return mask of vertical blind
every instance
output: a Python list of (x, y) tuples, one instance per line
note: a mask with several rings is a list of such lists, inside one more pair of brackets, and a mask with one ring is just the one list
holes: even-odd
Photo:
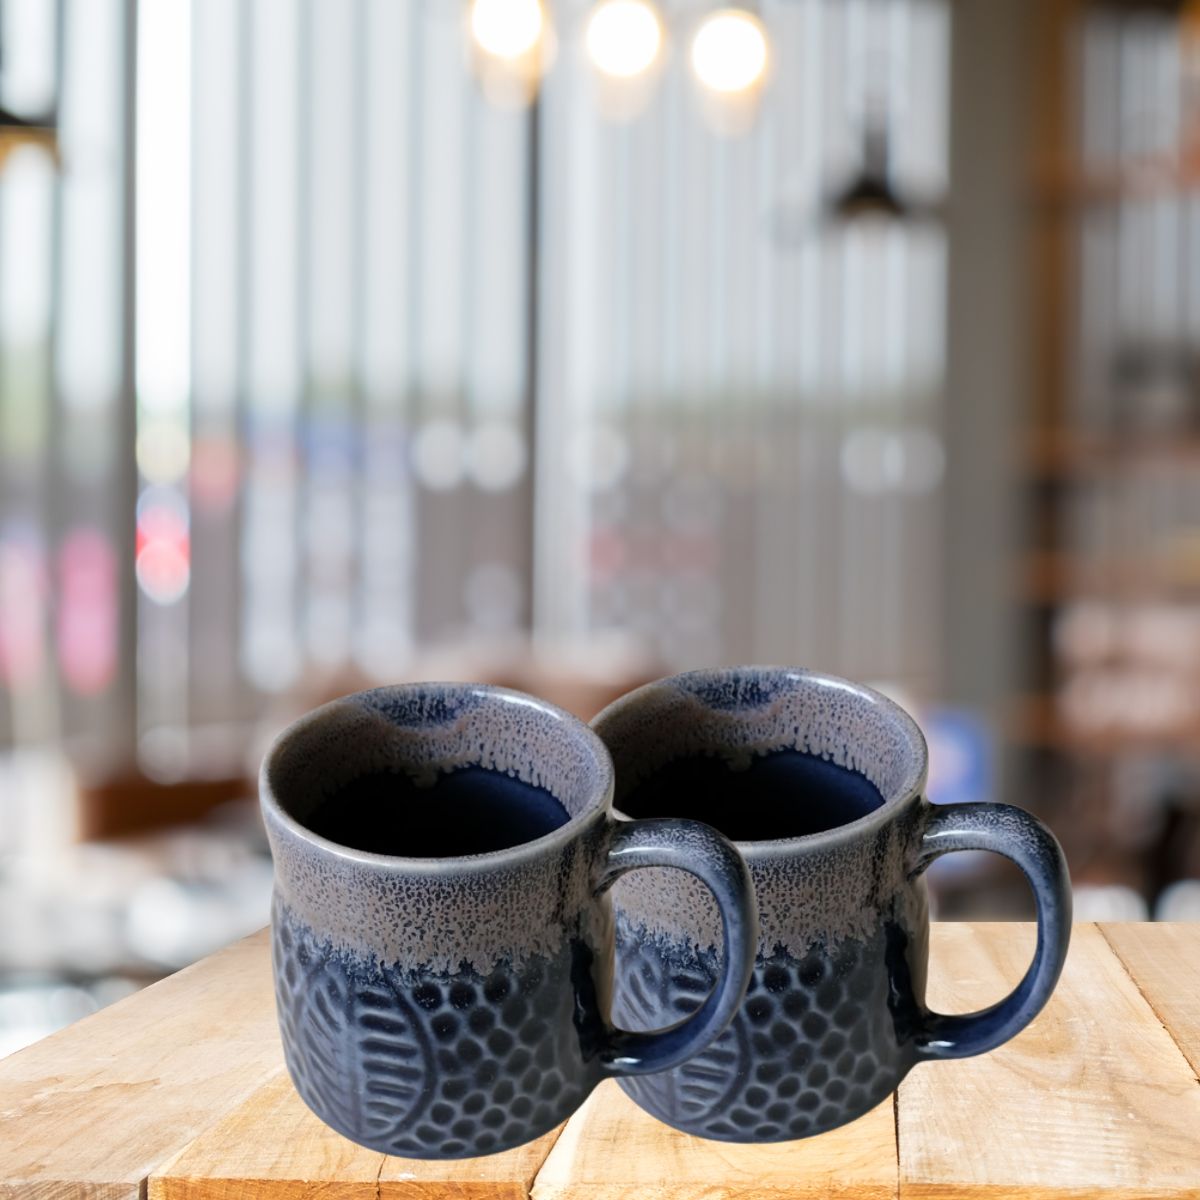
[(0, 744), (26, 748), (84, 732), (99, 746), (115, 736), (119, 723), (112, 700), (122, 692), (121, 611), (132, 597), (120, 578), (132, 549), (120, 530), (132, 527), (129, 489), (121, 486), (134, 455), (121, 414), (126, 358), (124, 195), (127, 154), (123, 88), (127, 49), (124, 0), (58, 5), (32, 0), (15, 0), (2, 6), (0, 102), (15, 112), (38, 116), (56, 108), (61, 172), (45, 149), (21, 145), (6, 157), (0, 177)]
[[(549, 628), (578, 632), (609, 625), (635, 629), (673, 666), (761, 660), (805, 662), (852, 675), (936, 688), (941, 389), (943, 369), (945, 238), (937, 219), (834, 221), (827, 204), (857, 170), (864, 125), (879, 113), (886, 122), (898, 189), (928, 198), (943, 191), (947, 169), (948, 9), (940, 3), (862, 0), (765, 0), (760, 13), (772, 40), (773, 74), (748, 129), (732, 134), (715, 131), (681, 52), (670, 57), (653, 99), (634, 121), (607, 121), (576, 32), (590, 6), (565, 4), (562, 65), (545, 85), (546, 308), (555, 323), (542, 342), (538, 618)], [(682, 32), (705, 8), (694, 4), (671, 9)]]
[[(662, 4), (670, 52), (640, 99), (614, 113), (581, 50), (585, 0), (554, 0), (556, 53), (533, 107), (488, 98), (474, 73), (460, 4), (385, 0), (69, 0), (4, 4), (2, 99), (21, 112), (59, 100), (61, 164), (32, 149), (13, 155), (0, 178), (0, 741), (103, 737), (128, 723), (145, 768), (168, 775), (218, 760), (266, 699), (316, 670), (350, 664), (379, 677), (403, 671), (414, 650), (437, 640), (520, 631), (580, 638), (614, 628), (637, 635), (670, 667), (770, 658), (936, 690), (945, 239), (935, 208), (914, 207), (907, 219), (834, 220), (827, 201), (856, 172), (866, 122), (885, 121), (897, 186), (912, 196), (937, 197), (947, 179), (949, 9), (944, 0), (762, 0), (772, 72), (753, 109), (734, 123), (701, 99), (687, 66), (686, 35), (706, 8), (689, 0)], [(113, 703), (123, 672), (133, 681), (128, 705)], [(124, 88), (136, 44), (137, 91)], [(136, 306), (121, 303), (134, 270)], [(126, 350), (136, 387), (122, 386)]]

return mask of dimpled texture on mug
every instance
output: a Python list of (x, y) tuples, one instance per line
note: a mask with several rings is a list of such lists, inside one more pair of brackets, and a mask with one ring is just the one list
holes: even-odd
[(585, 1098), (600, 1076), (596, 1058), (588, 1053), (600, 1030), (576, 1024), (576, 991), (589, 986), (590, 954), (578, 943), (568, 944), (554, 959), (533, 955), (520, 964), (498, 963), (485, 976), (469, 969), (457, 972), (409, 971), (364, 962), (324, 945), (277, 907), (273, 927), (277, 1004), (288, 1070), (302, 1098), (322, 1120), (346, 1136), (379, 1152), (415, 1157), (454, 1158), (490, 1153), (518, 1146), (552, 1129)]
[[(730, 1026), (709, 1048), (669, 1073), (621, 1080), (621, 1086), (648, 1112), (673, 1126), (716, 1140), (772, 1142), (804, 1137), (830, 1130), (867, 1112), (892, 1092), (914, 1059), (910, 1033), (915, 1012), (902, 997), (908, 992), (903, 955), (904, 935), (882, 928), (868, 940), (845, 939), (834, 948), (815, 946), (800, 960), (782, 952), (758, 960), (743, 1006)], [(645, 1029), (683, 1019), (701, 1003), (717, 976), (716, 953), (699, 955), (678, 945), (669, 948), (618, 922), (621, 983), (613, 1007), (617, 1024)]]
[[(759, 904), (760, 932), (757, 963), (749, 991), (731, 1025), (711, 1047), (680, 1067), (656, 1076), (621, 1080), (621, 1086), (651, 1114), (690, 1133), (726, 1141), (780, 1141), (822, 1133), (866, 1112), (891, 1092), (914, 1060), (915, 997), (923, 995), (927, 904), (923, 880), (909, 876), (921, 835), (915, 809), (890, 814), (885, 804), (844, 835), (741, 843)], [(886, 800), (917, 794), (924, 781), (924, 742), (915, 725), (876, 694), (815, 673), (769, 668), (691, 672), (649, 685), (607, 711), (597, 727), (614, 758), (618, 785), (616, 805), (667, 762), (700, 754), (716, 754), (735, 770), (762, 756), (793, 749), (865, 776)], [(681, 1019), (702, 1000), (715, 978), (721, 926), (711, 898), (685, 874), (648, 868), (619, 880), (613, 890), (618, 935), (615, 1021), (642, 1029)]]

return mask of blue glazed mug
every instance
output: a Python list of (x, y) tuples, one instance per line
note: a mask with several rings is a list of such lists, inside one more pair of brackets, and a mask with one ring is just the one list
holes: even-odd
[[(922, 1061), (978, 1055), (1001, 1045), (1031, 1021), (1048, 999), (1062, 969), (1070, 934), (1071, 898), (1065, 863), (1055, 837), (1028, 812), (1001, 804), (930, 805), (923, 797), (927, 757), (923, 735), (906, 712), (878, 693), (834, 677), (773, 667), (691, 672), (647, 685), (610, 704), (592, 723), (613, 757), (617, 780), (616, 809), (634, 818), (692, 815), (731, 837), (748, 864), (758, 899), (760, 927), (756, 966), (743, 1004), (725, 1033), (699, 1055), (665, 1074), (621, 1081), (623, 1089), (645, 1110), (680, 1130), (721, 1141), (771, 1142), (817, 1134), (857, 1118), (890, 1094), (911, 1067)], [(950, 1016), (930, 1011), (924, 1003), (929, 918), (923, 871), (939, 854), (967, 849), (995, 851), (1017, 862), (1032, 884), (1039, 914), (1035, 960), (1011, 995), (982, 1012)], [(720, 972), (720, 928), (710, 900), (684, 878), (652, 869), (615, 886), (618, 985), (613, 1015), (625, 1028), (652, 1027), (685, 1018), (700, 1005)]]
[[(540, 1136), (570, 1115), (600, 1079), (676, 1067), (717, 1037), (738, 1008), (753, 965), (757, 927), (753, 893), (745, 866), (728, 841), (707, 826), (681, 819), (616, 822), (610, 812), (614, 778), (606, 750), (586, 725), (549, 704), (507, 689), (472, 685), (419, 684), (374, 690), (336, 700), (298, 720), (278, 737), (261, 766), (260, 798), (275, 865), (272, 930), (275, 989), (286, 1064), (301, 1097), (330, 1127), (372, 1150), (421, 1158), (455, 1158), (503, 1151)], [(646, 867), (677, 867), (710, 889), (728, 954), (711, 995), (682, 1023), (654, 1032), (624, 1032), (608, 1024), (614, 934), (608, 888), (623, 873)]]

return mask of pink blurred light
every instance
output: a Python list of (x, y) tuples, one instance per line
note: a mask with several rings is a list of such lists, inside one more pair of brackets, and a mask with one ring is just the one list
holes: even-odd
[(171, 489), (152, 488), (143, 493), (138, 505), (137, 528), (136, 574), (139, 585), (147, 596), (156, 603), (167, 605), (178, 601), (186, 592), (190, 582), (190, 543), (187, 506), (181, 495)]
[(118, 626), (116, 557), (109, 543), (99, 531), (81, 526), (68, 534), (60, 548), (58, 558), (60, 597), (57, 622), (57, 642), (59, 666), (65, 683), (78, 695), (89, 696), (101, 693), (109, 687), (116, 675)]
[(138, 554), (136, 562), (136, 573), (139, 584), (146, 595), (156, 602), (164, 605), (174, 603), (184, 595), (190, 583), (190, 567), (186, 552), (168, 542), (154, 541), (147, 543)]

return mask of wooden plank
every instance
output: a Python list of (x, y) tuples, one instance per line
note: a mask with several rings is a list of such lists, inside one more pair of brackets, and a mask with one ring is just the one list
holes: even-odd
[[(1101, 931), (1131, 975), (1139, 990), (1189, 1062), (1195, 1074), (1200, 1078), (1200, 923), (1128, 923), (1101, 926)], [(1200, 1155), (1199, 1136), (1196, 1154)]]
[(149, 1178), (148, 1200), (309, 1200), (327, 1196), (345, 1200), (466, 1200), (470, 1197), (526, 1200), (536, 1172), (550, 1150), (558, 1131), (516, 1150), (476, 1159), (441, 1162), (399, 1158), (364, 1149), (330, 1129), (305, 1106), (286, 1074), (266, 1085), (194, 1141), (175, 1160)]
[(895, 1198), (897, 1184), (893, 1106), (890, 1099), (848, 1126), (808, 1140), (762, 1145), (744, 1145), (703, 1140), (671, 1129), (643, 1112), (611, 1081), (605, 1081), (569, 1121), (539, 1174), (533, 1188), (534, 1200), (754, 1200), (806, 1200), (819, 1197)]
[(379, 1200), (492, 1200), (528, 1200), (537, 1173), (566, 1127), (564, 1124), (533, 1142), (510, 1151), (484, 1157), (439, 1163), (388, 1156), (379, 1178)]
[(264, 931), (0, 1061), (0, 1200), (138, 1200), (146, 1176), (283, 1068), (272, 995), (267, 937)]
[(386, 1156), (364, 1149), (329, 1128), (304, 1105), (286, 1073), (272, 1080), (200, 1135), (172, 1161), (149, 1176), (148, 1200), (289, 1200), (322, 1196), (322, 1186), (336, 1183), (338, 1200), (375, 1200), (377, 1182)]
[[(0, 1063), (0, 1200), (136, 1200), (147, 1177), (147, 1200), (314, 1200), (319, 1197), (439, 1200), (492, 1197), (545, 1200), (715, 1200), (726, 1197), (897, 1196), (897, 1126), (902, 1196), (1200, 1197), (1200, 1091), (1195, 1066), (1200, 1054), (1200, 926), (1078, 926), (1064, 979), (1045, 1013), (1013, 1043), (979, 1059), (920, 1066), (902, 1086), (895, 1125), (889, 1102), (844, 1129), (806, 1141), (755, 1147), (702, 1141), (670, 1130), (637, 1109), (612, 1082), (604, 1084), (564, 1128), (523, 1149), (483, 1159), (434, 1163), (387, 1157), (355, 1147), (309, 1113), (282, 1072), (265, 935), (259, 934)], [(996, 998), (1019, 977), (1033, 948), (1030, 926), (934, 926), (929, 999), (948, 1011), (975, 1007)]]
[[(1064, 976), (1046, 1009), (1028, 1029), (1000, 1050), (974, 1059), (919, 1066), (900, 1087), (897, 1112), (901, 1196), (935, 1198), (985, 1196), (1200, 1197), (1200, 1088), (1190, 1067), (1095, 925), (1076, 926)], [(1034, 935), (1030, 925), (935, 925), (931, 949), (929, 1002), (944, 1011), (966, 1011), (996, 1000), (1018, 980), (1033, 953)]]

